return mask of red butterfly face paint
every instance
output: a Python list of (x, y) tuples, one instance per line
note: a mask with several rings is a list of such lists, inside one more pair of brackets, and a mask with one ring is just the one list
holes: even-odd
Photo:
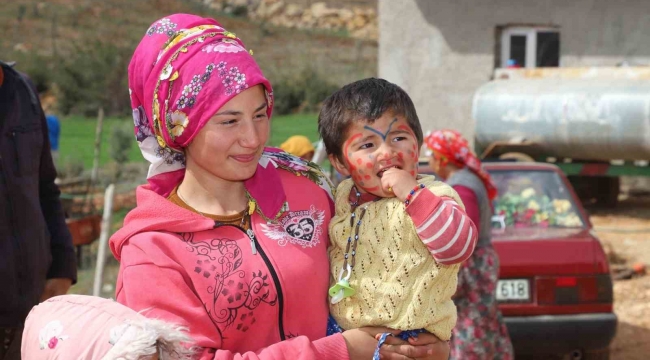
[(403, 116), (396, 116), (387, 112), (371, 124), (361, 121), (353, 123), (348, 130), (349, 138), (344, 142), (343, 151), (344, 165), (360, 191), (383, 197), (393, 197), (393, 193), (385, 193), (381, 186), (381, 175), (386, 169), (394, 167), (406, 171), (413, 177), (417, 176), (418, 144), (414, 133)]

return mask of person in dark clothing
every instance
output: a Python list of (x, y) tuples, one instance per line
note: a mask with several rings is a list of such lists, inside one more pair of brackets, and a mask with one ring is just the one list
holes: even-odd
[(0, 360), (20, 359), (21, 336), (25, 318), (33, 306), (50, 297), (65, 294), (76, 279), (76, 263), (72, 239), (65, 222), (64, 212), (60, 200), (60, 191), (55, 184), (56, 172), (51, 156), (46, 120), (34, 87), (30, 80), (7, 64), (0, 61), (0, 276), (2, 280), (2, 290), (0, 294)]

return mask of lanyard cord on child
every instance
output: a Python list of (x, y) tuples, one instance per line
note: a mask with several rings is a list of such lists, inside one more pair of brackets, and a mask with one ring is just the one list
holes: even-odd
[[(350, 235), (348, 236), (346, 248), (344, 256), (344, 263), (339, 273), (337, 285), (336, 284), (329, 289), (329, 294), (332, 298), (330, 303), (335, 304), (347, 297), (354, 295), (356, 291), (349, 285), (349, 280), (356, 261), (355, 257), (359, 239), (359, 232), (362, 221), (369, 205), (368, 204), (364, 205), (357, 220), (355, 212), (360, 204), (361, 194), (355, 186), (354, 188), (356, 200), (350, 203), (351, 208), (350, 225)], [(377, 198), (373, 202), (378, 200), (382, 198)]]

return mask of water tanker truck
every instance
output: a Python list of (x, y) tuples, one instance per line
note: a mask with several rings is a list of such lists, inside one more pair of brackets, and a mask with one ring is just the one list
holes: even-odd
[(497, 69), (493, 80), (480, 87), (475, 93), (472, 110), (475, 123), (475, 147), (477, 152), (485, 161), (498, 160), (532, 161), (553, 163), (561, 168), (569, 178), (579, 196), (583, 202), (611, 206), (616, 204), (620, 189), (620, 176), (650, 176), (650, 68), (632, 67), (611, 68), (555, 68), (533, 69)]

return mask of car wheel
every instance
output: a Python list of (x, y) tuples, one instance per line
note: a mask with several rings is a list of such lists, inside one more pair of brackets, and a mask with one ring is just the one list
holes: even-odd
[(584, 360), (609, 360), (610, 358), (610, 352), (609, 348), (604, 348), (606, 349), (602, 349), (585, 351), (582, 358)]

